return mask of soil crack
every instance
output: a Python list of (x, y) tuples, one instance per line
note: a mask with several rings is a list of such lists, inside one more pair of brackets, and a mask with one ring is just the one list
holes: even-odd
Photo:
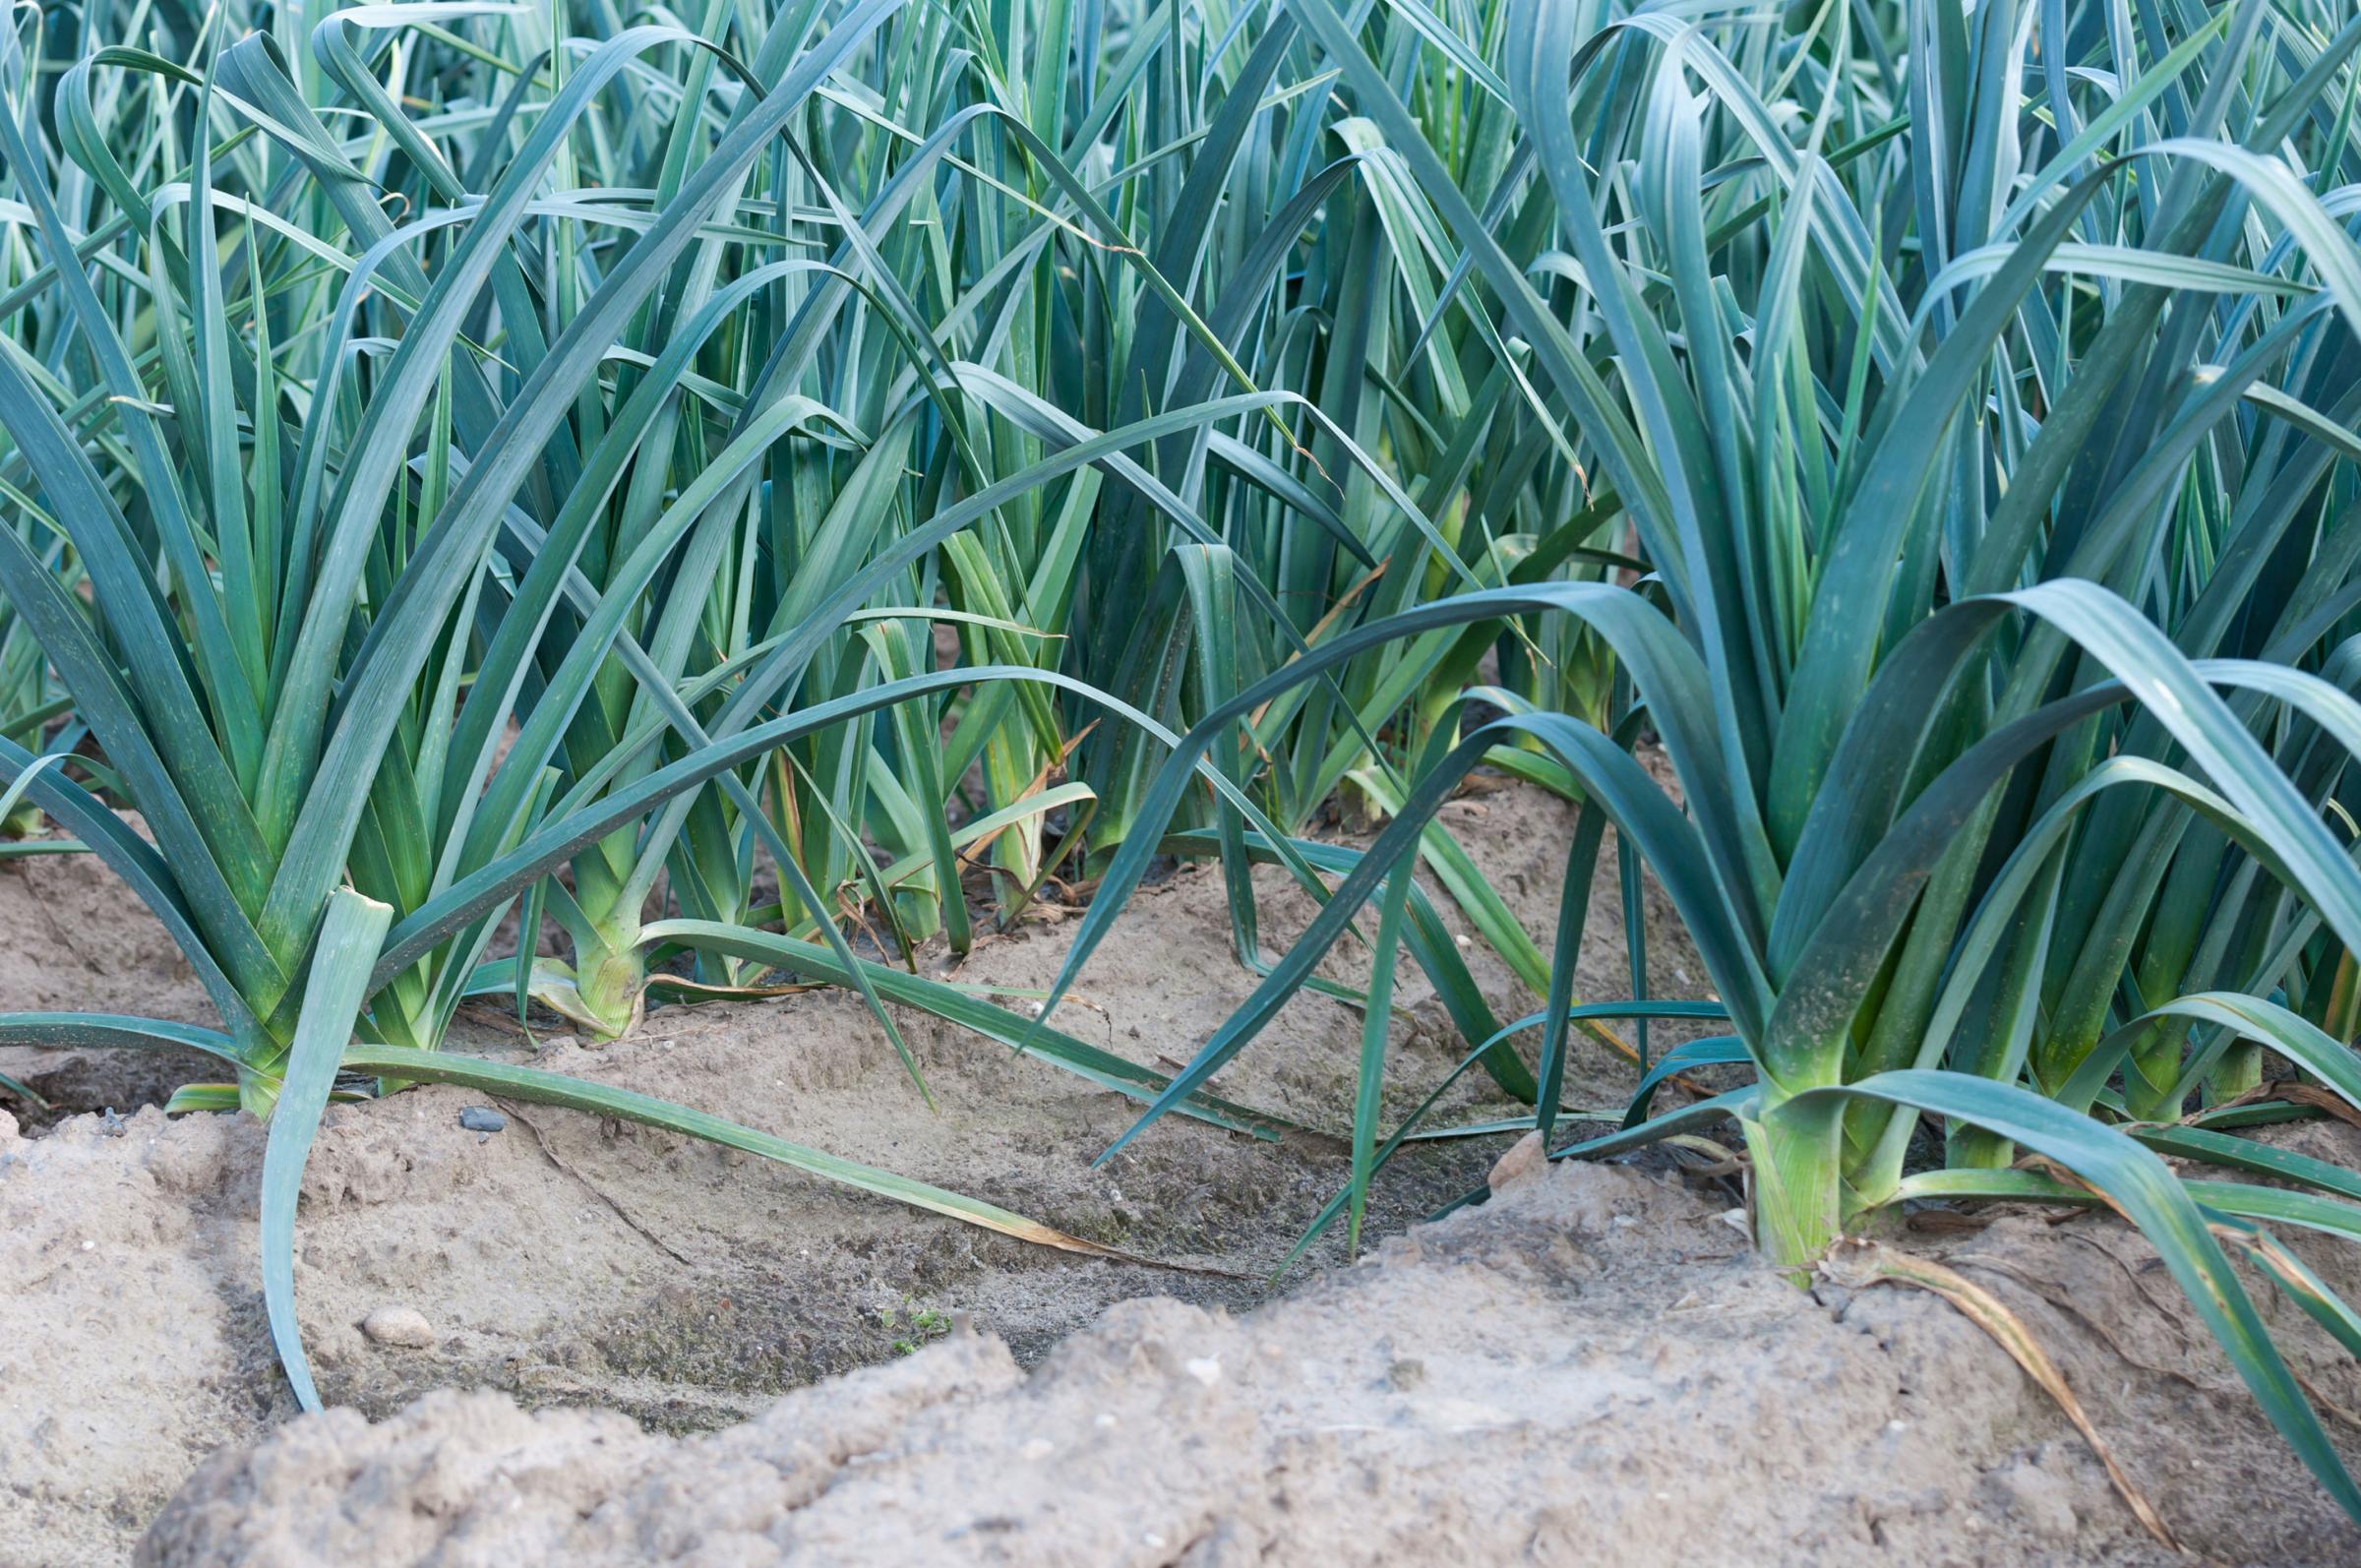
[(528, 1130), (542, 1154), (556, 1170), (573, 1180), (596, 1198), (630, 1229), (670, 1257), (686, 1266), (698, 1267), (697, 1262), (667, 1242), (626, 1209), (622, 1203), (590, 1180), (557, 1154), (540, 1128), (520, 1112), (514, 1102), (503, 1099), (498, 1102), (510, 1116)]

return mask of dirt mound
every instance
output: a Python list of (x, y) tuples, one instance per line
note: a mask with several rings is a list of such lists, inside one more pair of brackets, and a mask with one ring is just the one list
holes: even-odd
[[(961, 1335), (903, 1360), (791, 1394), (756, 1420), (702, 1438), (659, 1438), (608, 1414), (522, 1411), (503, 1396), (437, 1392), (376, 1426), (349, 1411), (295, 1421), (256, 1448), (215, 1456), (154, 1524), (138, 1560), (163, 1568), (238, 1563), (1020, 1563), (1044, 1565), (1473, 1562), (2156, 1563), (2181, 1560), (2143, 1536), (2065, 1421), (1985, 1335), (1937, 1298), (1891, 1289), (1798, 1291), (1756, 1267), (1714, 1197), (1631, 1169), (1559, 1166), (1242, 1318), (1167, 1299), (1128, 1301), (1060, 1346), (1028, 1377), (996, 1339)], [(2216, 1558), (2286, 1564), (2354, 1561), (2361, 1539), (2302, 1475), (2153, 1278), (2144, 1246), (2111, 1221), (2007, 1221), (1948, 1251), (2040, 1333), (2173, 1527)], [(2350, 1396), (2350, 1363), (2317, 1338), (2290, 1331), (2298, 1365)]]
[[(756, 1415), (786, 1389), (908, 1354), (966, 1313), (1028, 1363), (1116, 1301), (1159, 1292), (1207, 1307), (1245, 1308), (1266, 1297), (1270, 1273), (1344, 1177), (1342, 1146), (1323, 1136), (1261, 1144), (1173, 1116), (1097, 1172), (1088, 1161), (1131, 1123), (1137, 1104), (957, 1029), (903, 1016), (939, 1113), (932, 1115), (857, 999), (821, 992), (762, 1003), (658, 1009), (638, 1037), (600, 1051), (545, 1035), (539, 1052), (487, 1017), (471, 1021), (467, 1048), (663, 1096), (812, 1145), (1004, 1204), (1073, 1233), (1209, 1272), (1188, 1273), (1055, 1254), (834, 1187), (766, 1163), (653, 1131), (430, 1087), (331, 1110), (311, 1158), (297, 1236), (297, 1303), (325, 1399), (384, 1417), (435, 1386), (494, 1386), (530, 1407), (600, 1405), (663, 1432), (704, 1431)], [(131, 1111), (179, 1080), (149, 1055), (82, 1053), (78, 1079), (32, 1070), (34, 1085), (82, 1110), (38, 1135), (0, 1141), (0, 1563), (118, 1562), (174, 1487), (218, 1443), (250, 1440), (293, 1413), (264, 1333), (254, 1234), (262, 1130), (248, 1118)], [(1141, 897), (1086, 971), (1063, 1029), (1151, 1066), (1184, 1060), (1251, 989), (1255, 977), (1231, 956), (1219, 873), (1188, 870)], [(36, 880), (52, 905), (138, 926), (97, 864), (76, 856), (0, 878), (0, 1005), (202, 1014), (203, 1001), (151, 929), (110, 981), (104, 942), (86, 965), (16, 893)], [(1333, 1129), (1347, 1113), (1362, 1022), (1344, 1002), (1306, 994), (1219, 1081), (1225, 1094)], [(1571, 814), (1554, 800), (1517, 789), (1454, 807), (1454, 827), (1530, 931), (1546, 937)], [(1385, 1235), (1480, 1183), (1500, 1139), (1419, 1145), (1377, 1184), (1371, 1225)], [(1407, 965), (1389, 1078), (1394, 1099), (1423, 1093), (1463, 1050)], [(1047, 917), (981, 944), (952, 978), (1016, 991), (1047, 984), (1072, 928)], [(1583, 984), (1596, 995), (1623, 991), (1612, 862), (1603, 865)], [(1629, 1090), (1631, 1070), (1603, 1048), (1580, 1058), (1568, 1100), (1611, 1104)], [(1702, 977), (1652, 896), (1659, 990), (1676, 995)], [(1267, 875), (1266, 948), (1283, 951), (1311, 906)], [(1465, 950), (1503, 1018), (1536, 1002), (1472, 942)], [(423, 1347), (372, 1340), (360, 1325), (383, 1307), (424, 1318)], [(1441, 1115), (1476, 1120), (1511, 1110), (1472, 1073)], [(505, 1131), (462, 1128), (469, 1108), (500, 1111)]]

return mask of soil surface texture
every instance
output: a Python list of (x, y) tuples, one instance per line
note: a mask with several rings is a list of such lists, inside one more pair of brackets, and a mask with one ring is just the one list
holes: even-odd
[[(1272, 1275), (1341, 1181), (1362, 1017), (1347, 1001), (1306, 993), (1214, 1081), (1215, 1092), (1312, 1128), (1267, 1143), (1172, 1116), (1094, 1171), (1140, 1105), (935, 1019), (903, 1013), (935, 1112), (855, 997), (816, 991), (765, 1001), (655, 1008), (635, 1037), (601, 1049), (486, 1011), (465, 1016), (451, 1045), (656, 1095), (1003, 1206), (1154, 1264), (1057, 1253), (657, 1131), (434, 1086), (331, 1109), (310, 1159), (297, 1234), (297, 1307), (329, 1416), (296, 1419), (263, 1324), (255, 1233), (262, 1131), (249, 1117), (160, 1112), (173, 1086), (217, 1075), (201, 1056), (0, 1048), (0, 1068), (50, 1102), (0, 1107), (0, 1564), (165, 1563), (878, 1562), (1167, 1563), (1686, 1561), (2162, 1562), (2072, 1427), (1992, 1341), (1942, 1299), (1894, 1288), (1799, 1290), (1762, 1271), (1743, 1245), (1734, 1181), (1654, 1155), (1631, 1166), (1541, 1168), (1497, 1136), (1413, 1144), (1377, 1181), (1360, 1266), (1337, 1229), (1274, 1284)], [(2108, 1220), (2025, 1217), (1894, 1242), (1942, 1255), (2025, 1318), (2176, 1533), (2223, 1562), (2361, 1561), (2356, 1536), (2271, 1433), (2142, 1242)], [(165, 937), (91, 860), (21, 859), (0, 870), (0, 1009), (111, 1010), (210, 1022), (206, 1000)], [(1134, 899), (1057, 1018), (1062, 1030), (1165, 1072), (1183, 1064), (1255, 985), (1233, 949), (1219, 872), (1187, 868)], [(1545, 953), (1574, 814), (1537, 791), (1500, 786), (1446, 808), (1452, 830)], [(1073, 914), (1048, 903), (957, 963), (928, 953), (927, 969), (1025, 1007), (1064, 957)], [(1421, 974), (1404, 963), (1386, 1069), (1387, 1123), (1420, 1101), (1465, 1050)], [(1577, 994), (1630, 994), (1611, 838), (1595, 881)], [(2361, 1410), (2353, 1363), (2266, 1289), (2262, 1305), (2324, 1399)], [(1706, 995), (1704, 973), (1652, 882), (1645, 913), (1654, 995)], [(1618, 1111), (1637, 1073), (1606, 1042), (1578, 1040), (1564, 1103)], [(1428, 891), (1503, 1019), (1538, 1007), (1438, 886)], [(1272, 871), (1258, 874), (1264, 956), (1285, 951), (1313, 905)], [(1515, 1105), (1471, 1071), (1434, 1111), (1442, 1127), (1513, 1116)], [(1500, 1195), (1427, 1227), (1416, 1221), (1487, 1181)], [(2341, 1127), (2289, 1132), (2354, 1164)], [(2361, 1283), (2333, 1251), (2303, 1248), (2333, 1285)], [(1341, 952), (1322, 974), (1358, 986), (1367, 966)]]

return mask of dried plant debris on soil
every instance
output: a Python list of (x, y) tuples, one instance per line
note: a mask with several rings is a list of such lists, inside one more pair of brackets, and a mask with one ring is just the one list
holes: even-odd
[[(636, 1038), (596, 1051), (545, 1033), (533, 1062), (711, 1110), (812, 1145), (1007, 1204), (1080, 1236), (1205, 1272), (1178, 1272), (1050, 1252), (811, 1180), (785, 1169), (671, 1135), (436, 1087), (331, 1109), (309, 1162), (297, 1244), (297, 1301), (325, 1398), (382, 1417), (434, 1386), (498, 1387), (529, 1406), (598, 1404), (662, 1432), (703, 1431), (757, 1414), (780, 1391), (926, 1346), (963, 1312), (1029, 1363), (1112, 1303), (1150, 1293), (1243, 1308), (1344, 1176), (1342, 1149), (1320, 1138), (1262, 1144), (1171, 1116), (1099, 1172), (1088, 1161), (1131, 1123), (1138, 1105), (928, 1017), (902, 1018), (940, 1112), (931, 1115), (856, 998), (817, 991), (763, 1003), (661, 1009)], [(7, 1051), (0, 1068), (79, 1113), (0, 1142), (0, 1562), (118, 1562), (172, 1490), (216, 1444), (250, 1439), (292, 1413), (262, 1320), (254, 1213), (263, 1134), (249, 1118), (134, 1111), (171, 1086), (151, 1055)], [(1189, 869), (1141, 898), (1089, 967), (1062, 1028), (1152, 1066), (1186, 1058), (1252, 988), (1231, 951), (1219, 873)], [(105, 874), (84, 858), (47, 857), (0, 871), (2, 1004), (202, 1011), (203, 997), (137, 930), (104, 940), (139, 965), (110, 979), (56, 945), (48, 913), (91, 906)], [(1342, 1001), (1304, 995), (1219, 1080), (1228, 1097), (1322, 1122), (1350, 1098), (1361, 1018)], [(1530, 931), (1549, 930), (1571, 811), (1544, 795), (1514, 788), (1454, 806), (1453, 827)], [(1376, 1185), (1373, 1224), (1391, 1231), (1479, 1184), (1501, 1140), (1437, 1143), (1407, 1152)], [(1463, 1051), (1415, 971), (1404, 974), (1389, 1095), (1413, 1104)], [(1042, 921), (981, 945), (952, 978), (1022, 991), (1049, 983), (1071, 926), (1047, 910)], [(1611, 855), (1603, 864), (1584, 982), (1599, 995), (1626, 990)], [(1702, 974), (1650, 886), (1658, 989), (1678, 995)], [(1583, 1056), (1568, 1102), (1619, 1105), (1633, 1074), (1601, 1049)], [(1302, 927), (1310, 904), (1270, 877), (1263, 926), (1271, 951)], [(1504, 1018), (1536, 1004), (1475, 942), (1468, 959)], [(1511, 1112), (1473, 1072), (1437, 1119), (1475, 1120)], [(528, 1051), (515, 1032), (483, 1026), (467, 1049)], [(381, 1309), (424, 1319), (384, 1340), (363, 1327)], [(497, 1133), (461, 1124), (479, 1109), (506, 1121)]]
[[(1798, 1292), (1757, 1265), (1714, 1199), (1662, 1173), (1560, 1164), (1244, 1317), (1162, 1297), (1118, 1305), (1027, 1373), (998, 1339), (958, 1334), (906, 1358), (791, 1394), (749, 1423), (687, 1440), (648, 1433), (611, 1413), (525, 1411), (498, 1394), (437, 1392), (377, 1425), (350, 1410), (296, 1420), (255, 1448), (216, 1455), (158, 1519), (138, 1559), (158, 1568), (256, 1562), (1016, 1563), (1046, 1565), (1485, 1562), (1689, 1564), (1706, 1548), (1746, 1563), (2179, 1562), (2138, 1531), (2088, 1449), (1990, 1339), (1937, 1297), (1896, 1290)], [(1942, 1242), (1946, 1257), (2033, 1325), (2176, 1531), (2219, 1560), (2280, 1564), (2352, 1562), (2361, 1540), (2283, 1452), (2129, 1232), (2103, 1218), (2054, 1225), (2028, 1218)], [(2353, 1374), (2333, 1348), (2282, 1323), (2300, 1367), (2349, 1401)]]

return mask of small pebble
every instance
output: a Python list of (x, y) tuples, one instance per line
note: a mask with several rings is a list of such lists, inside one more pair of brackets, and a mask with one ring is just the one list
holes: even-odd
[(494, 1111), (486, 1108), (468, 1107), (459, 1112), (459, 1124), (463, 1129), (485, 1133), (504, 1131), (507, 1124), (505, 1116)]
[(369, 1339), (380, 1345), (416, 1349), (429, 1347), (435, 1342), (432, 1327), (421, 1313), (412, 1308), (388, 1305), (375, 1310), (363, 1321), (362, 1330)]
[(1219, 1382), (1222, 1375), (1222, 1368), (1219, 1359), (1211, 1357), (1202, 1357), (1188, 1359), (1183, 1366), (1188, 1375), (1203, 1385), (1209, 1387)]
[(1487, 1188), (1495, 1195), (1545, 1171), (1547, 1163), (1545, 1149), (1541, 1132), (1537, 1129), (1527, 1133), (1501, 1155), (1487, 1176)]

